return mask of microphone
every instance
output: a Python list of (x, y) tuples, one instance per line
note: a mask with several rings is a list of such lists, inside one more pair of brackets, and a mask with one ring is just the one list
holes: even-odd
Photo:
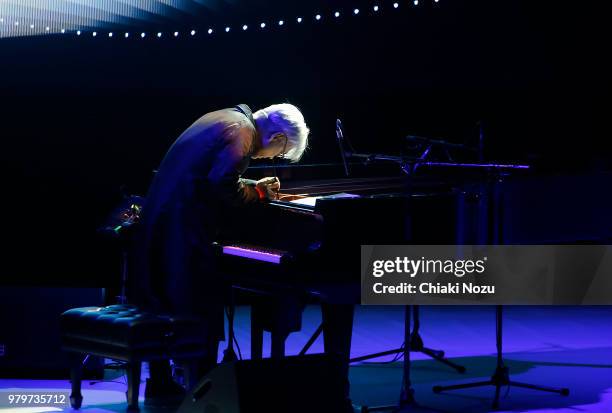
[(345, 174), (348, 178), (349, 174), (349, 170), (345, 152), (344, 143), (344, 137), (342, 127), (342, 123), (340, 119), (336, 119), (336, 134), (338, 143), (343, 164), (344, 168)]

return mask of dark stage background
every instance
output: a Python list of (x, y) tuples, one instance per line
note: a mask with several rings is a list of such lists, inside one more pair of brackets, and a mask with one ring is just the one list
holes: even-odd
[[(243, 102), (255, 109), (272, 103), (289, 102), (301, 107), (312, 130), (311, 147), (303, 162), (339, 161), (334, 132), (334, 118), (342, 117), (348, 137), (363, 151), (398, 152), (402, 146), (402, 137), (410, 133), (468, 143), (476, 139), (481, 121), (487, 141), (487, 158), (534, 163), (543, 173), (572, 172), (609, 167), (609, 107), (610, 66), (606, 60), (610, 35), (604, 13), (587, 2), (475, 1), (442, 0), (437, 4), (422, 1), (418, 8), (404, 1), (399, 11), (392, 10), (390, 1), (382, 1), (383, 11), (372, 17), (371, 2), (278, 1), (219, 4), (201, 24), (195, 37), (127, 39), (121, 37), (61, 35), (0, 40), (0, 93), (3, 99), (0, 114), (3, 238), (1, 271), (4, 284), (111, 285), (118, 281), (119, 265), (95, 233), (109, 211), (120, 200), (120, 186), (144, 195), (153, 171), (174, 139), (201, 114)], [(238, 30), (237, 23), (279, 20), (282, 15), (288, 23), (282, 28)], [(339, 6), (345, 17), (331, 23), (330, 13)], [(231, 34), (219, 33), (225, 22), (235, 23)], [(218, 29), (213, 37), (204, 33), (210, 23)], [(320, 23), (311, 18), (317, 10), (326, 14)], [(355, 5), (363, 8), (358, 17), (348, 15)], [(154, 27), (161, 30), (185, 29), (196, 22), (182, 27)], [(305, 16), (301, 26), (293, 22), (297, 15)]]

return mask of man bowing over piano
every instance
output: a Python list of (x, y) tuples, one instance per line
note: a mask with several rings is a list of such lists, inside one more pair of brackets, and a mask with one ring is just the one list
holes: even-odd
[[(300, 159), (307, 145), (309, 130), (300, 111), (291, 104), (277, 104), (252, 113), (248, 106), (242, 105), (209, 113), (197, 120), (174, 142), (161, 163), (150, 187), (143, 210), (137, 257), (136, 273), (130, 298), (140, 305), (155, 311), (198, 316), (202, 321), (207, 343), (207, 358), (201, 362), (200, 370), (204, 372), (216, 365), (218, 342), (224, 338), (224, 325), (223, 310), (227, 287), (216, 271), (212, 243), (228, 210), (274, 197), (281, 184), (276, 177), (253, 181), (241, 178), (251, 159), (281, 157), (295, 162)], [(150, 363), (150, 374), (145, 393), (145, 403), (165, 405), (181, 400), (183, 390), (172, 380), (169, 363), (165, 362)], [(229, 219), (240, 220), (240, 216), (230, 216)]]

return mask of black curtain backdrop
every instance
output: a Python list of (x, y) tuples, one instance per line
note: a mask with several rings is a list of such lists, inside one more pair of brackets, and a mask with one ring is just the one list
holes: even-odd
[[(334, 119), (340, 116), (353, 143), (364, 151), (397, 152), (402, 148), (404, 135), (415, 134), (472, 143), (478, 135), (478, 121), (483, 123), (489, 159), (529, 162), (548, 172), (601, 168), (609, 164), (609, 65), (606, 61), (608, 32), (602, 12), (587, 3), (533, 5), (526, 1), (441, 1), (436, 5), (428, 2), (415, 9), (404, 2), (396, 12), (386, 0), (378, 17), (371, 16), (371, 3), (363, 3), (359, 17), (348, 16), (350, 2), (262, 2), (248, 5), (248, 17), (237, 2), (232, 10), (219, 6), (194, 37), (114, 37), (71, 34), (0, 40), (0, 118), (3, 234), (1, 271), (3, 282), (13, 284), (116, 285), (119, 275), (118, 259), (96, 235), (96, 229), (119, 200), (122, 184), (131, 192), (145, 194), (152, 173), (170, 145), (183, 130), (205, 112), (245, 102), (255, 108), (286, 101), (301, 107), (312, 130), (311, 147), (303, 162), (339, 161), (334, 134)], [(270, 16), (286, 18), (286, 26), (256, 29), (254, 24)], [(220, 33), (222, 25), (217, 24), (214, 37), (204, 31), (215, 20), (233, 23), (232, 33)], [(331, 23), (333, 7), (343, 7), (343, 18)], [(318, 6), (326, 16), (317, 24), (312, 17)], [(249, 32), (240, 31), (237, 22), (251, 22)], [(294, 16), (303, 15), (305, 22), (296, 26)]]

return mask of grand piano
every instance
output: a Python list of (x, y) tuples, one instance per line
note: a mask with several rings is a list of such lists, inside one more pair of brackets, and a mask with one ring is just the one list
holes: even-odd
[[(432, 244), (448, 244), (457, 242), (457, 206), (459, 182), (442, 175), (428, 174), (426, 178), (414, 179), (395, 165), (351, 165), (351, 177), (344, 176), (341, 165), (318, 165), (279, 167), (277, 173), (283, 186), (278, 198), (261, 205), (250, 205), (237, 212), (245, 218), (239, 221), (229, 220), (217, 242), (222, 271), (242, 297), (246, 294), (252, 304), (251, 333), (251, 357), (262, 358), (262, 330), (272, 331), (272, 357), (284, 357), (284, 341), (290, 333), (301, 329), (301, 313), (306, 303), (313, 302), (322, 304), (324, 343), (326, 352), (341, 354), (348, 362), (354, 305), (360, 303), (360, 246), (364, 244), (402, 244), (409, 243)], [(250, 177), (273, 176), (276, 172), (271, 168), (262, 167), (249, 170)]]

